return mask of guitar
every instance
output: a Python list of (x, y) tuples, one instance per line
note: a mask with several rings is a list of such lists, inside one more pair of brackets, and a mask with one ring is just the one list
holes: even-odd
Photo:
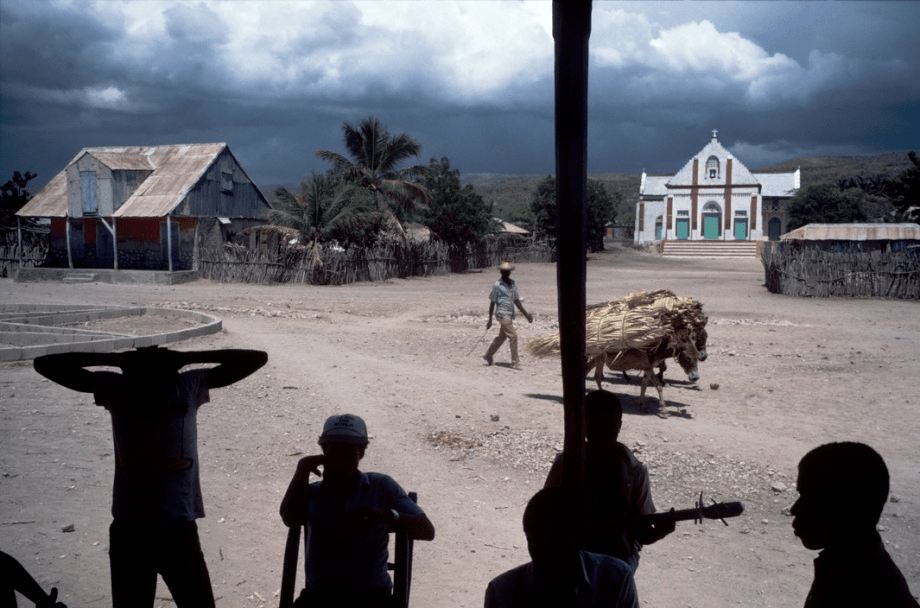
[(692, 520), (696, 523), (701, 523), (703, 519), (717, 519), (727, 526), (726, 518), (740, 516), (744, 510), (744, 504), (739, 501), (715, 503), (708, 506), (703, 505), (702, 492), (695, 508), (680, 510), (675, 510), (645, 515), (629, 519), (625, 525), (633, 526)]

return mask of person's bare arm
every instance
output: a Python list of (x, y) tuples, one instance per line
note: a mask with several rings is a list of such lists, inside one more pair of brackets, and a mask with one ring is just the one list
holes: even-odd
[(533, 318), (531, 314), (526, 311), (521, 301), (522, 300), (515, 300), (515, 304), (517, 307), (523, 314), (527, 319), (529, 323), (533, 323)]
[(357, 515), (372, 521), (389, 525), (392, 530), (405, 531), (413, 540), (432, 541), (435, 536), (435, 529), (432, 523), (425, 514), (412, 514), (398, 511), (398, 519), (394, 519), (393, 512), (389, 509), (370, 507), (364, 507), (358, 510)]
[(57, 602), (58, 590), (52, 587), (50, 594), (46, 594), (42, 588), (17, 560), (0, 550), (0, 573), (10, 585), (12, 589), (20, 593), (35, 604), (37, 608), (67, 608), (64, 604)]
[(279, 511), (283, 522), (288, 527), (305, 523), (301, 517), (305, 511), (306, 500), (310, 473), (322, 477), (318, 468), (323, 462), (323, 455), (314, 455), (302, 458), (299, 462), (294, 475), (283, 498)]
[(41, 356), (35, 359), (33, 363), (34, 369), (40, 374), (52, 381), (72, 390), (88, 393), (92, 393), (100, 377), (118, 375), (111, 372), (92, 372), (85, 368), (92, 367), (120, 367), (121, 358), (119, 353), (91, 353), (71, 352)]
[(221, 388), (235, 383), (252, 374), (266, 364), (268, 357), (267, 352), (256, 350), (232, 349), (209, 351), (194, 351), (180, 352), (172, 351), (183, 365), (179, 367), (195, 364), (217, 364), (216, 366), (208, 370), (208, 388)]
[(492, 321), (495, 307), (495, 303), (494, 301), (490, 301), (488, 320), (486, 328), (487, 330), (491, 328), (492, 324)]

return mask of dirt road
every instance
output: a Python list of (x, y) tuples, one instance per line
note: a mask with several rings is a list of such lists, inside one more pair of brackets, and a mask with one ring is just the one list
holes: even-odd
[[(324, 417), (346, 411), (364, 416), (373, 438), (362, 468), (387, 472), (418, 497), (438, 530), (434, 542), (416, 544), (412, 606), (481, 607), (484, 588), (492, 576), (528, 560), (520, 519), (526, 501), (541, 485), (553, 456), (563, 443), (559, 360), (523, 358), (523, 371), (510, 370), (506, 346), (488, 368), (480, 357), (496, 329), (483, 342), (489, 289), (499, 273), (490, 272), (337, 287), (224, 285), (202, 281), (178, 286), (142, 286), (19, 284), (0, 278), (0, 303), (132, 304), (204, 310), (223, 318), (224, 332), (174, 345), (180, 349), (242, 347), (268, 350), (269, 365), (239, 384), (212, 392), (212, 402), (200, 410), (199, 435), (206, 517), (198, 523), (219, 607), (276, 606), (285, 532), (276, 511), (298, 458), (314, 452)], [(701, 364), (701, 380), (693, 385), (671, 364), (665, 394), (671, 416), (665, 420), (638, 408), (638, 385), (608, 373), (606, 387), (620, 394), (626, 411), (621, 439), (649, 466), (657, 508), (689, 508), (701, 491), (714, 500), (743, 500), (746, 514), (728, 522), (681, 523), (674, 534), (643, 551), (637, 581), (643, 607), (802, 606), (812, 575), (813, 553), (800, 547), (785, 511), (795, 500), (795, 464), (810, 448), (832, 440), (863, 440), (880, 451), (890, 467), (893, 493), (880, 522), (882, 538), (916, 594), (920, 592), (920, 428), (916, 379), (920, 376), (920, 302), (795, 299), (767, 293), (759, 260), (670, 260), (617, 248), (588, 262), (587, 302), (597, 302), (641, 290), (666, 288), (701, 301), (709, 318), (709, 360)], [(109, 419), (89, 396), (70, 392), (39, 377), (28, 363), (0, 365), (0, 548), (20, 559), (46, 585), (58, 585), (68, 606), (109, 605), (107, 546), (113, 463)], [(536, 321), (517, 323), (523, 341), (556, 330), (555, 265), (521, 263), (513, 275)], [(161, 582), (157, 606), (173, 604)]]

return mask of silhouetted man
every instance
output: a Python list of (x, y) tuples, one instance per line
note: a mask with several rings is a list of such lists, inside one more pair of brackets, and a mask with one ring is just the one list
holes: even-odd
[(491, 328), (493, 313), (501, 325), (499, 335), (494, 339), (483, 358), (490, 367), (493, 363), (493, 357), (504, 342), (508, 339), (511, 352), (512, 368), (520, 370), (520, 361), (518, 353), (518, 339), (513, 323), (516, 306), (529, 321), (533, 323), (533, 317), (524, 308), (515, 282), (510, 278), (510, 274), (514, 267), (510, 262), (505, 261), (499, 266), (500, 278), (493, 286), (489, 296), (490, 300), (489, 317), (487, 324), (487, 330)]
[(884, 460), (873, 448), (861, 443), (843, 442), (822, 445), (806, 454), (799, 464), (797, 487), (800, 496), (791, 509), (794, 531), (806, 548), (822, 551), (814, 561), (814, 580), (804, 608), (846, 608), (853, 607), (918, 608), (918, 602), (914, 599), (902, 574), (884, 547), (876, 528), (889, 492), (889, 475)]
[(573, 501), (569, 501), (561, 488), (543, 488), (530, 500), (524, 512), (523, 523), (529, 551), (532, 561), (499, 575), (489, 583), (485, 596), (484, 608), (638, 608), (639, 604), (633, 574), (628, 565), (616, 558), (580, 550), (576, 539), (577, 519)]
[[(619, 400), (614, 394), (604, 390), (590, 392), (585, 398), (586, 446), (584, 469), (584, 491), (586, 495), (586, 517), (583, 549), (616, 557), (624, 561), (635, 571), (638, 567), (640, 546), (655, 543), (675, 530), (674, 521), (655, 525), (636, 523), (636, 518), (655, 512), (647, 469), (624, 444), (617, 441), (622, 425), (622, 407)], [(559, 453), (546, 479), (545, 487), (562, 487), (563, 456)]]
[[(215, 604), (208, 571), (200, 545), (195, 519), (204, 517), (197, 446), (197, 409), (210, 400), (209, 389), (225, 387), (250, 375), (267, 362), (266, 352), (234, 349), (185, 352), (153, 347), (118, 353), (68, 353), (43, 356), (34, 360), (36, 372), (72, 390), (94, 394), (95, 403), (106, 408), (111, 414), (115, 457), (110, 553), (113, 604), (115, 608), (153, 607), (158, 573), (162, 576), (178, 608), (206, 608)], [(179, 372), (186, 366), (201, 364), (215, 366)], [(88, 370), (93, 367), (119, 368), (121, 372)]]
[[(422, 510), (393, 479), (384, 474), (361, 472), (358, 467), (368, 444), (367, 426), (359, 416), (346, 414), (332, 416), (326, 420), (319, 442), (323, 454), (304, 457), (300, 461), (281, 504), (280, 511), (282, 519), (287, 526), (300, 524), (308, 526), (305, 542), (305, 565), (307, 585), (294, 605), (315, 608), (382, 608), (390, 606), (392, 582), (387, 571), (389, 531), (396, 529), (405, 530), (412, 539), (433, 540), (435, 528)], [(310, 473), (322, 477), (321, 481), (309, 483)]]

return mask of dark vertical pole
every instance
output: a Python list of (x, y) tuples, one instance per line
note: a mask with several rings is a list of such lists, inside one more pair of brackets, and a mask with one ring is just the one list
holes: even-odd
[(563, 486), (574, 495), (580, 496), (583, 479), (584, 435), (584, 386), (586, 235), (585, 224), (585, 207), (587, 144), (588, 43), (591, 23), (591, 0), (553, 0), (553, 32), (555, 43), (555, 123), (556, 193), (558, 208), (558, 248), (557, 279), (565, 426)]

